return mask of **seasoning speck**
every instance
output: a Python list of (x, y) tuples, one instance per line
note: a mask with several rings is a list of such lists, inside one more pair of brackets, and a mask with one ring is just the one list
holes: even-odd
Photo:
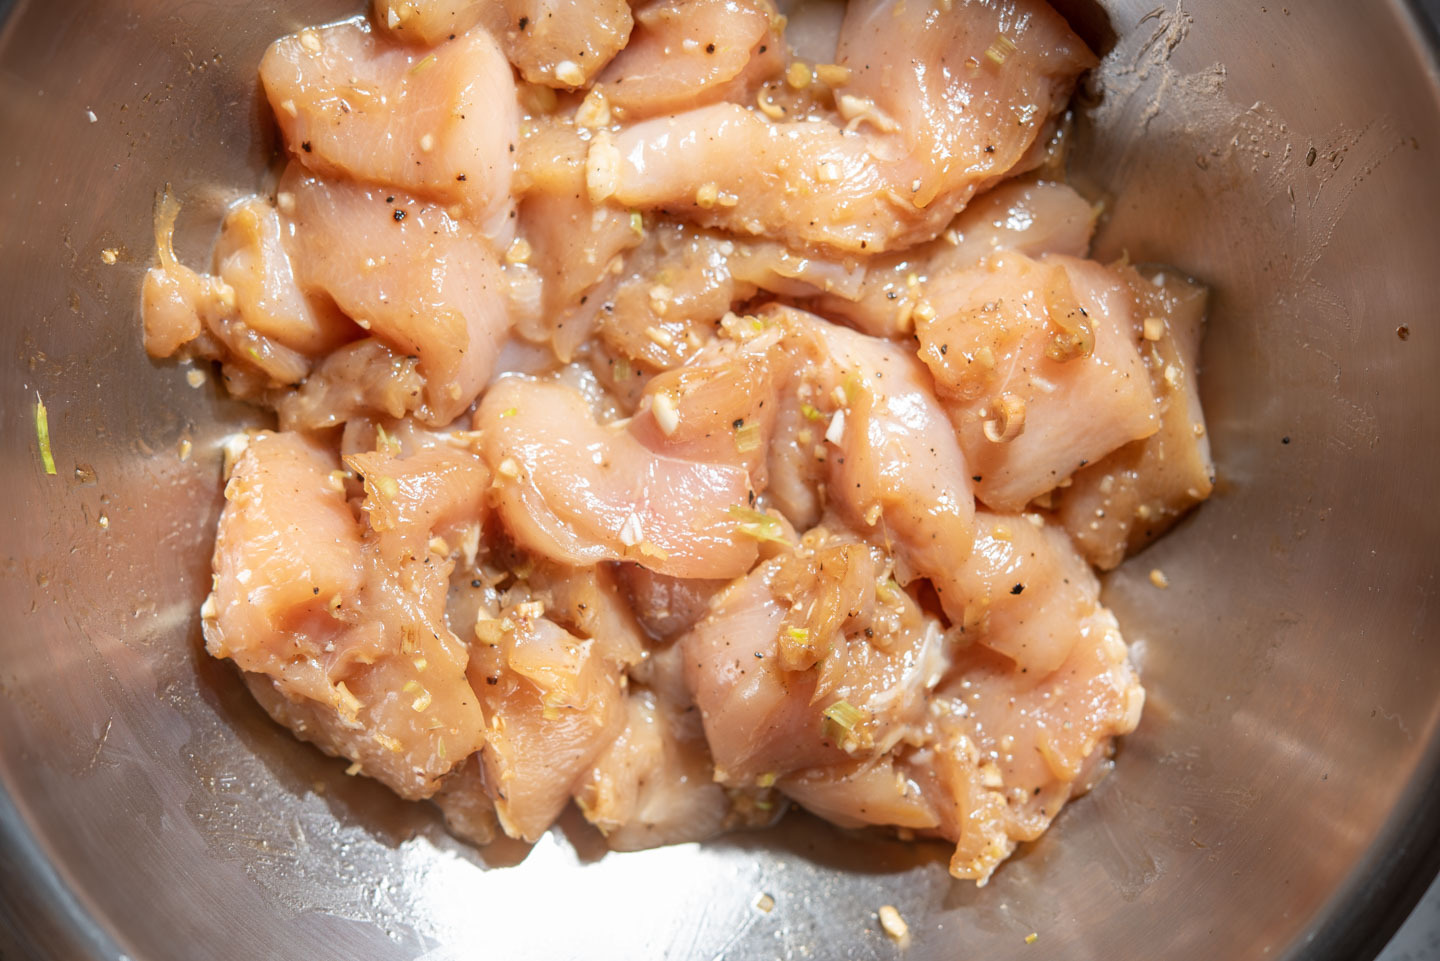
[(1409, 339), (1410, 333), (1408, 326), (1404, 325), (1400, 325), (1396, 330), (1397, 337), (1401, 340), (1404, 341)]
[(207, 376), (204, 370), (193, 368), (186, 372), (186, 380), (189, 386), (193, 388), (198, 388), (205, 384), (207, 380)]
[(1153, 568), (1148, 575), (1151, 582), (1156, 588), (1163, 589), (1168, 588), (1169, 584), (1168, 578), (1160, 568)]
[(98, 122), (98, 117), (93, 110), (87, 109), (86, 114), (88, 121), (93, 124)]
[(775, 906), (775, 902), (772, 896), (763, 892), (755, 898), (754, 907), (763, 913), (769, 914)]
[(1011, 589), (1010, 593), (1013, 595), (1018, 595), (1022, 593), (1024, 589), (1023, 583), (1016, 583)]
[(101, 529), (108, 530), (110, 523), (108, 515), (102, 513), (98, 519), (98, 524)]
[(118, 259), (118, 249), (111, 247), (102, 250), (101, 255), (102, 262), (108, 265), (113, 265), (117, 263)]
[(1025, 936), (1024, 942), (1028, 945), (1034, 944), (1038, 939), (1038, 933), (1032, 932)]
[(394, 210), (392, 215), (394, 220), (398, 222), (403, 221), (406, 216), (406, 211), (399, 209)]
[(901, 945), (907, 944), (909, 940), (909, 927), (894, 905), (883, 905), (877, 912), (881, 927), (890, 938)]

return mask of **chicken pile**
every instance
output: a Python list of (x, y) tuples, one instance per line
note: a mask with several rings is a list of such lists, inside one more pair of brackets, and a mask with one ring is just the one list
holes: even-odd
[(1095, 56), (1041, 0), (817, 0), (786, 9), (758, 0), (378, 0), (371, 15), (302, 30), (270, 46), (259, 73), (286, 150), (272, 187), (229, 208), (207, 274), (178, 263), (170, 242), (178, 204), (166, 192), (157, 208), (158, 258), (142, 289), (146, 348), (218, 365), (229, 392), (275, 411), (276, 429), (252, 433), (233, 449), (202, 627), (210, 654), (232, 660), (273, 718), (408, 799), (433, 799), (454, 830), (483, 844), (497, 831), (534, 841), (572, 800), (617, 850), (645, 848), (773, 821), (790, 801), (843, 826), (881, 825), (954, 843), (951, 873), (980, 882), (1107, 770), (1114, 737), (1134, 729), (1145, 697), (1096, 579), (1210, 493), (1213, 477), (1195, 378), (1206, 291), (1178, 272), (1085, 260), (1098, 210), (1062, 179), (1068, 97)]

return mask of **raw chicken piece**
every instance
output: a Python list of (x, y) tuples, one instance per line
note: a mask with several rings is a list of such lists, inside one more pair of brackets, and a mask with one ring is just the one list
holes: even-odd
[(174, 226), (180, 207), (168, 188), (157, 197), (154, 228), (158, 265), (147, 270), (142, 286), (141, 311), (146, 351), (153, 357), (162, 358), (171, 356), (203, 334), (206, 315), (226, 316), (235, 312), (234, 296), (225, 296), (223, 284), (216, 278), (200, 274), (178, 262), (173, 247)]
[(780, 22), (769, 0), (644, 0), (635, 10), (636, 27), (628, 43), (596, 80), (595, 90), (605, 98), (616, 119), (625, 122), (645, 117), (673, 113), (729, 97), (733, 91), (744, 97), (744, 86), (733, 83), (744, 74), (760, 78), (778, 73), (783, 65), (784, 41), (777, 27)]
[(1088, 251), (1097, 210), (1067, 184), (1021, 180), (1004, 183), (978, 196), (959, 213), (940, 238), (899, 252), (872, 257), (865, 266), (863, 286), (851, 297), (847, 291), (826, 295), (816, 302), (817, 312), (846, 320), (867, 334), (885, 337), (908, 337), (915, 327), (917, 308), (923, 318), (927, 312), (924, 291), (931, 280), (952, 272), (970, 269), (996, 250), (1011, 249), (1034, 258), (1049, 253), (1080, 257)]
[(928, 239), (977, 192), (1004, 176), (1027, 169), (1025, 160), (1049, 120), (1064, 109), (1077, 77), (1098, 61), (1058, 13), (1041, 0), (990, 0), (935, 8), (902, 0), (853, 0), (847, 6), (837, 52), (837, 64), (850, 68), (853, 77), (843, 93), (873, 103), (876, 110), (897, 125), (905, 155), (891, 175), (926, 226), (907, 239)]
[(755, 111), (732, 103), (717, 103), (674, 115), (646, 120), (623, 129), (612, 141), (597, 140), (590, 148), (588, 183), (593, 196), (614, 197), (621, 204), (644, 209), (662, 208), (707, 226), (721, 227), (739, 234), (779, 236), (791, 245), (822, 244), (853, 252), (884, 250), (902, 210), (887, 194), (888, 185), (872, 157), (866, 136), (845, 133), (829, 123), (772, 123)]
[(878, 531), (912, 572), (935, 580), (948, 616), (958, 621), (964, 602), (943, 592), (943, 579), (965, 561), (970, 551), (974, 506), (968, 466), (924, 368), (908, 349), (784, 308), (768, 316), (782, 317), (812, 339), (820, 362), (800, 363), (796, 395), (811, 398), (816, 417), (814, 434), (827, 444), (828, 493), (857, 531)]
[(817, 528), (807, 533), (797, 548), (765, 563), (714, 599), (709, 615), (681, 640), (687, 683), (701, 712), (716, 767), (716, 779), (727, 785), (768, 785), (787, 774), (881, 755), (924, 723), (926, 693), (938, 682), (947, 664), (940, 629), (889, 577), (885, 553), (850, 536)]
[(804, 297), (835, 289), (848, 293), (859, 290), (860, 268), (810, 251), (793, 251), (775, 242), (739, 240), (689, 225), (662, 222), (644, 231), (644, 241), (626, 257), (617, 282), (592, 294), (598, 307), (598, 336), (611, 352), (652, 370), (666, 370), (684, 361), (712, 337), (716, 320), (761, 290), (779, 295)]
[(232, 207), (226, 215), (215, 249), (215, 274), (234, 291), (240, 321), (258, 333), (308, 357), (324, 356), (360, 333), (327, 296), (309, 297), (300, 287), (284, 242), (285, 230), (278, 213), (267, 199), (251, 196)]
[(479, 22), (488, 4), (483, 0), (374, 0), (374, 21), (386, 28), (396, 39), (433, 46), (466, 31)]
[(1141, 354), (1148, 366), (1155, 395), (1159, 398), (1160, 428), (1154, 435), (1123, 447), (1104, 459), (1077, 472), (1070, 487), (1058, 493), (1057, 515), (1088, 560), (1105, 571), (1153, 541), (1213, 491), (1214, 471), (1198, 388), (1198, 357), (1204, 321), (1207, 289), (1170, 269), (1147, 271), (1149, 277), (1128, 270), (1125, 274), (1136, 294), (1146, 331)]
[(851, 71), (835, 102), (846, 129), (829, 122), (769, 122), (761, 114), (733, 104), (716, 104), (626, 127), (613, 142), (596, 141), (590, 158), (592, 196), (614, 196), (625, 205), (662, 208), (741, 233), (777, 235), (792, 244), (815, 243), (853, 252), (877, 253), (934, 237), (975, 192), (1018, 168), (1052, 115), (1061, 110), (1077, 76), (1096, 61), (1049, 6), (1028, 0), (962, 4), (940, 10), (897, 0), (867, 0), (848, 7), (838, 48), (838, 63)]
[(270, 673), (282, 679), (285, 692), (317, 701), (340, 702), (328, 665), (336, 657), (334, 642), (348, 627), (328, 610), (332, 598), (354, 599), (364, 583), (361, 531), (341, 487), (331, 482), (331, 472), (341, 468), (333, 454), (295, 434), (263, 434), (251, 440), (226, 486), (226, 508), (222, 514), (214, 558), (217, 577), (210, 616), (204, 622), (208, 650), (215, 656), (232, 658), (242, 670)]
[(633, 22), (628, 0), (489, 0), (481, 3), (483, 21), (503, 47), (510, 61), (527, 82), (564, 89), (587, 85), (625, 45), (631, 34)]
[(581, 395), (566, 386), (510, 376), (492, 385), (475, 416), (475, 428), (484, 431), (484, 453), (497, 475), (496, 504), (508, 531), (521, 546), (559, 562), (580, 565), (627, 558), (664, 574), (685, 577), (734, 577), (749, 569), (756, 556), (755, 541), (741, 532), (731, 509), (747, 503), (750, 486), (745, 469), (731, 465), (687, 460), (645, 447), (626, 426), (596, 425)]
[(417, 357), (400, 355), (377, 339), (366, 337), (336, 350), (319, 363), (297, 389), (287, 392), (275, 402), (282, 430), (314, 430), (337, 426), (369, 414), (382, 414), (392, 418), (400, 418), (420, 407), (425, 383), (417, 369)]
[(893, 754), (882, 757), (808, 770), (781, 779), (777, 785), (787, 796), (813, 813), (843, 827), (882, 825), (914, 830), (930, 830), (940, 826), (941, 817), (935, 804), (912, 775), (897, 763)]
[(1010, 658), (1021, 672), (1047, 674), (1064, 662), (1075, 639), (1075, 625), (1099, 609), (1099, 584), (1062, 529), (1048, 524), (1037, 528), (1038, 515), (1002, 515), (978, 510), (975, 519), (976, 536), (970, 557), (951, 571), (935, 576), (934, 585), (943, 598), (960, 598), (964, 612), (955, 618), (965, 637)]
[(1095, 263), (1056, 256), (1037, 261), (1010, 250), (988, 256), (978, 267), (934, 278), (924, 292), (936, 315), (917, 324), (921, 358), (930, 369), (954, 422), (975, 481), (975, 496), (994, 510), (1017, 511), (1079, 470), (1128, 442), (1154, 434), (1159, 421), (1147, 371), (1136, 347), (1140, 335), (1127, 286), (1118, 275)]
[(303, 174), (292, 166), (281, 184), (279, 203), (293, 225), (292, 256), (303, 286), (326, 292), (347, 314), (398, 353), (419, 358), (417, 371), (425, 380), (424, 403), (416, 413), (427, 423), (443, 426), (467, 409), (484, 387), (509, 326), (502, 274), (488, 245), (466, 223), (453, 219), (443, 210), (396, 191), (321, 180)]
[(503, 610), (501, 619), (478, 622), (468, 670), (471, 683), (482, 698), (489, 725), (482, 760), (484, 782), (494, 801), (500, 825), (508, 835), (534, 842), (565, 808), (579, 780), (624, 727), (626, 714), (618, 673), (601, 654), (595, 641), (578, 639), (541, 615), (538, 602), (525, 602)]
[(159, 266), (149, 269), (142, 284), (142, 314), (147, 352), (156, 357), (171, 356), (189, 345), (193, 354), (224, 362), (224, 377), (232, 395), (256, 399), (273, 387), (296, 383), (304, 378), (311, 364), (308, 356), (248, 325), (243, 318), (236, 289), (219, 277), (200, 274), (178, 262), (173, 249), (173, 233), (179, 205), (167, 188), (156, 200), (155, 233)]
[(767, 450), (772, 433), (778, 393), (789, 376), (780, 329), (774, 328), (743, 342), (719, 337), (697, 352), (688, 364), (661, 373), (650, 379), (630, 429), (645, 446), (688, 460), (737, 466), (745, 470), (756, 493), (765, 490)]
[(731, 805), (724, 789), (715, 782), (703, 732), (693, 713), (686, 714), (687, 704), (670, 704), (650, 690), (636, 687), (626, 698), (626, 725), (581, 779), (575, 798), (585, 817), (605, 834), (608, 845), (614, 850), (633, 851), (674, 843), (704, 840), (725, 828)]
[(494, 802), (486, 790), (481, 762), (481, 754), (473, 754), (446, 778), (431, 800), (442, 812), (447, 828), (455, 835), (474, 844), (484, 846), (496, 838), (498, 823)]
[(714, 321), (729, 311), (732, 304), (755, 294), (755, 287), (738, 281), (731, 274), (727, 252), (734, 253), (734, 245), (716, 236), (691, 230), (680, 225), (662, 224), (646, 232), (644, 243), (627, 257), (618, 286), (604, 298), (599, 310), (598, 337), (613, 353), (657, 371), (675, 367), (710, 338)]
[(521, 143), (516, 186), (523, 196), (519, 209), (519, 232), (529, 250), (523, 266), (533, 272), (541, 288), (536, 312), (521, 321), (520, 332), (534, 343), (548, 343), (558, 359), (568, 363), (591, 334), (602, 302), (617, 283), (621, 268), (620, 254), (640, 243), (645, 232), (629, 211), (609, 203), (591, 204), (585, 185), (586, 142), (574, 123), (547, 120), (527, 123), (527, 133)]
[(315, 174), (332, 179), (348, 177), (399, 188), (444, 205), (457, 205), (487, 233), (508, 242), (511, 210), (512, 149), (518, 140), (518, 111), (512, 74), (497, 44), (484, 29), (472, 29), (426, 53), (394, 44), (376, 33), (362, 17), (304, 30), (274, 42), (261, 62), (260, 77), (291, 154)]
[[(602, 564), (578, 568), (544, 562), (531, 564), (524, 579), (530, 598), (544, 604), (545, 616), (578, 637), (593, 639), (600, 654), (617, 670), (624, 671), (641, 662), (648, 655), (644, 632), (624, 596), (612, 565)], [(523, 570), (519, 564), (512, 564), (510, 570)]]
[(362, 528), (347, 503), (334, 456), (298, 435), (262, 433), (253, 438), (230, 480), (215, 553), (216, 586), (202, 620), (208, 652), (235, 660), (266, 710), (300, 736), (353, 761), (405, 798), (433, 795), (443, 776), (484, 742), (483, 716), (465, 675), (466, 653), (444, 622), (445, 584), (453, 564), (443, 541), (480, 518), (488, 475), (478, 459), (452, 450), (426, 452), (401, 461), (378, 453), (351, 458), (351, 466), (365, 476), (367, 525)]
[(951, 875), (984, 883), (1019, 841), (1034, 840), (1046, 829), (1068, 798), (1085, 791), (1102, 772), (1111, 738), (1131, 732), (1138, 722), (1144, 698), (1112, 613), (1101, 607), (1070, 627), (1076, 638), (1064, 663), (1054, 673), (1019, 672), (1005, 659), (979, 646), (958, 655), (952, 673), (936, 694), (936, 741), (911, 757), (907, 770), (921, 784), (943, 819), (937, 833), (958, 844), (950, 865)]

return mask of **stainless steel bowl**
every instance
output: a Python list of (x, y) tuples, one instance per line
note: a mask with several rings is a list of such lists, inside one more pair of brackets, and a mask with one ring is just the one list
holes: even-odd
[[(1440, 595), (1436, 586), (1440, 477), (1440, 74), (1421, 12), (1399, 0), (1218, 0), (1150, 10), (1159, 0), (1106, 2), (1113, 43), (1075, 158), (1077, 179), (1109, 202), (1099, 253), (1183, 264), (1216, 286), (1204, 385), (1222, 480), (1219, 494), (1172, 536), (1113, 575), (1107, 593), (1135, 642), (1150, 696), (1142, 728), (1124, 743), (1116, 773), (980, 890), (947, 878), (942, 849), (848, 835), (798, 816), (782, 831), (631, 855), (609, 854), (571, 822), (531, 849), (504, 843), (480, 852), (448, 838), (430, 808), (402, 803), (269, 724), (227, 667), (202, 656), (197, 621), (218, 494), (217, 438), (254, 415), (141, 352), (135, 300), (150, 255), (151, 197), (168, 180), (185, 203), (180, 250), (198, 262), (231, 186), (257, 184), (271, 147), (253, 77), (268, 38), (351, 9), (349, 0), (240, 4), (209, 0), (19, 0), (0, 34), (0, 328), (4, 574), (0, 602), (0, 929), (19, 957), (242, 958), (889, 958), (897, 954), (873, 918), (878, 905), (897, 904), (915, 932), (908, 958), (1368, 958), (1433, 875), (1440, 847)], [(37, 394), (46, 403), (58, 474), (42, 473), (32, 418)], [(1096, 9), (1070, 2), (1100, 43), (1108, 32)], [(1158, 566), (1171, 581), (1161, 592), (1145, 576)]]

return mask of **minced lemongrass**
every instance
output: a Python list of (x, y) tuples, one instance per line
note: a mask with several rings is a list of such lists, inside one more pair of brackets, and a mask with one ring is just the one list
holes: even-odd
[(766, 513), (755, 509), (736, 505), (729, 508), (728, 513), (739, 521), (737, 528), (740, 533), (761, 541), (788, 542), (784, 527), (780, 521)]
[(822, 712), (827, 733), (837, 744), (850, 738), (854, 730), (864, 719), (863, 713), (847, 701), (842, 699), (833, 703)]
[(738, 452), (747, 453), (755, 450), (761, 446), (760, 424), (756, 423), (744, 423), (735, 429), (735, 445)]
[(1015, 51), (1017, 47), (1013, 40), (1003, 34), (999, 34), (985, 51), (985, 56), (997, 66), (1002, 66)]
[(47, 475), (55, 475), (57, 471), (52, 452), (47, 409), (37, 392), (34, 417), (37, 440), (41, 459), (44, 470)]

